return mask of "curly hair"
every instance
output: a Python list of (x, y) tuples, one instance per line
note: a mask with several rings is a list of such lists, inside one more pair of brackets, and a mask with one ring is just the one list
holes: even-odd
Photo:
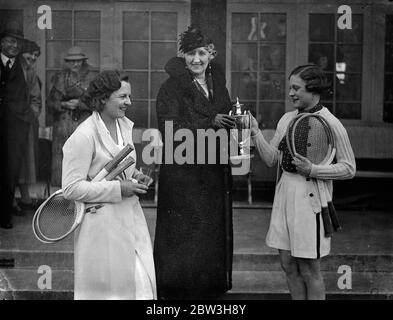
[(93, 111), (102, 111), (104, 107), (103, 100), (108, 99), (112, 93), (120, 89), (121, 85), (121, 81), (129, 82), (128, 76), (124, 74), (117, 70), (106, 70), (98, 74), (90, 83), (85, 94), (82, 99), (85, 104)]
[(314, 64), (308, 64), (306, 65), (302, 65), (297, 67), (290, 73), (289, 78), (293, 75), (299, 76), (305, 83), (305, 87), (307, 91), (318, 94), (321, 94), (330, 90), (331, 89), (331, 85), (328, 80), (325, 73), (321, 68)]

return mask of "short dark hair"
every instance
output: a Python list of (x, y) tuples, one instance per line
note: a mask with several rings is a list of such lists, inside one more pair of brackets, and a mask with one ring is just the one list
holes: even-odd
[(328, 91), (331, 87), (331, 86), (324, 71), (318, 66), (314, 64), (309, 64), (303, 65), (297, 67), (290, 73), (289, 78), (293, 75), (297, 75), (306, 83), (305, 87), (307, 91), (314, 93), (321, 94)]
[(124, 74), (117, 70), (107, 70), (101, 72), (91, 81), (85, 94), (82, 99), (85, 104), (93, 111), (102, 111), (104, 107), (102, 100), (109, 98), (112, 93), (118, 90), (121, 86), (121, 82), (124, 81), (129, 82), (128, 75)]

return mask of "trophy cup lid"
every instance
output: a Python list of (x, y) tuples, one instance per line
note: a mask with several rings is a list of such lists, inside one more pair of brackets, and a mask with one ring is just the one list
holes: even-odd
[(242, 108), (244, 105), (239, 102), (239, 98), (237, 96), (236, 100), (237, 99), (235, 104), (233, 104), (233, 114), (236, 115), (241, 115), (242, 113)]

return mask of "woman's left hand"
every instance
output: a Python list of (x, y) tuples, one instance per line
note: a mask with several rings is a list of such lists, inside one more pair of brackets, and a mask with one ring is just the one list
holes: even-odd
[(312, 167), (312, 163), (306, 158), (298, 154), (293, 158), (292, 164), (295, 165), (298, 173), (307, 177), (310, 175)]

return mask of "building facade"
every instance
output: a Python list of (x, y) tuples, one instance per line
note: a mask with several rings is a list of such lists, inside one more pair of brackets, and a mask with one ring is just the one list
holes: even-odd
[[(192, 23), (210, 34), (217, 46), (219, 62), (225, 67), (228, 87), (232, 100), (239, 98), (256, 116), (266, 136), (271, 136), (279, 118), (292, 107), (288, 97), (288, 74), (295, 66), (311, 62), (318, 64), (326, 71), (332, 84), (332, 91), (323, 97), (323, 102), (344, 124), (350, 137), (361, 174), (365, 171), (390, 171), (387, 163), (393, 159), (393, 2), (388, 0), (350, 0), (346, 1), (286, 0), (238, 0), (118, 1), (108, 0), (54, 1), (0, 0), (0, 23), (5, 24), (8, 19), (16, 20), (23, 26), (26, 38), (36, 41), (41, 46), (42, 54), (37, 63), (38, 74), (45, 85), (43, 95), (48, 92), (52, 74), (62, 68), (63, 56), (71, 45), (82, 46), (94, 71), (111, 68), (119, 68), (129, 73), (132, 85), (132, 106), (127, 112), (136, 125), (136, 140), (140, 139), (143, 130), (156, 127), (155, 102), (158, 89), (167, 76), (163, 69), (166, 61), (178, 53), (178, 35)], [(275, 170), (267, 168), (256, 156), (252, 161), (253, 181), (275, 181)], [(42, 5), (48, 5), (52, 11), (52, 30), (40, 30), (36, 22), (41, 15), (36, 10)], [(350, 7), (351, 15), (351, 29), (340, 29), (337, 22), (342, 16), (338, 8), (344, 4)], [(45, 126), (45, 111), (41, 117), (41, 125)]]

